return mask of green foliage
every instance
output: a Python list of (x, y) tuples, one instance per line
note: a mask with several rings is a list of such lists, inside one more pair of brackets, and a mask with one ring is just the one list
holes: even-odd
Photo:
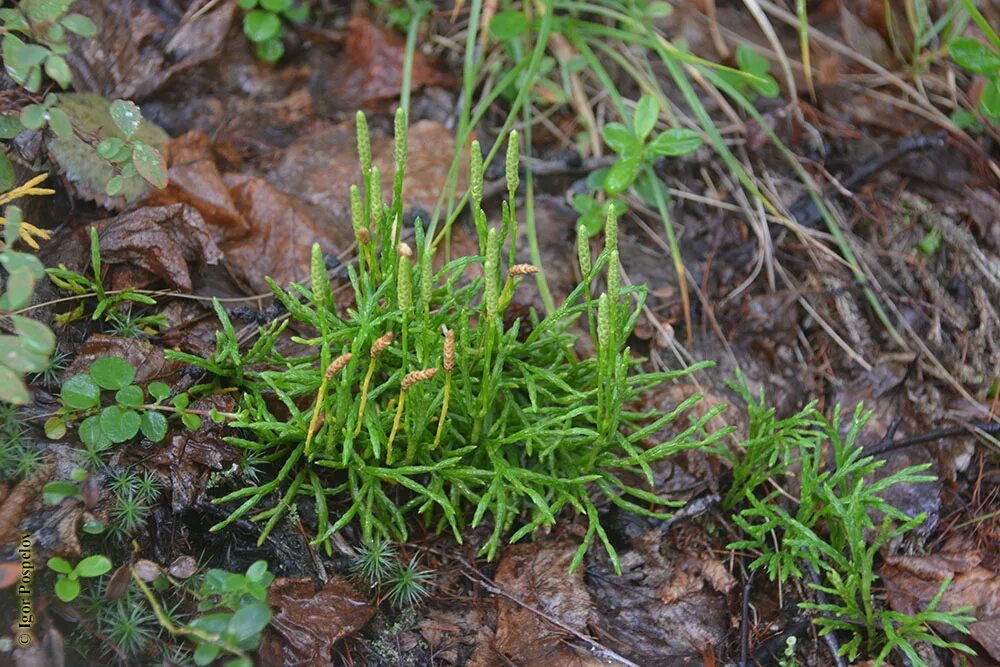
[(40, 451), (28, 437), (25, 431), (25, 427), (16, 406), (0, 403), (0, 480), (16, 480), (29, 477), (41, 464), (42, 456)]
[(433, 577), (432, 571), (420, 569), (418, 559), (414, 558), (405, 565), (400, 564), (391, 570), (385, 583), (387, 590), (387, 597), (393, 605), (399, 608), (414, 607), (430, 595), (429, 585)]
[[(940, 623), (965, 633), (971, 619), (961, 612), (935, 611), (941, 594), (925, 611), (910, 618), (875, 606), (875, 557), (888, 542), (909, 532), (924, 520), (924, 515), (911, 518), (883, 498), (885, 491), (896, 485), (933, 481), (933, 476), (923, 474), (930, 464), (913, 466), (876, 479), (873, 475), (885, 462), (866, 455), (857, 437), (870, 417), (859, 404), (846, 431), (842, 429), (839, 405), (829, 422), (811, 404), (791, 418), (777, 420), (774, 410), (766, 408), (763, 395), (755, 402), (745, 388), (737, 387), (749, 407), (749, 437), (736, 454), (722, 448), (719, 452), (733, 463), (734, 484), (724, 500), (724, 507), (738, 510), (732, 517), (745, 538), (728, 546), (758, 554), (750, 569), (765, 569), (771, 579), (816, 578), (809, 586), (826, 597), (822, 603), (801, 603), (802, 607), (822, 612), (813, 619), (821, 634), (845, 631), (850, 638), (840, 649), (853, 662), (862, 653), (875, 658), (879, 665), (895, 647), (920, 664), (912, 645), (916, 640), (971, 653), (965, 645), (946, 642), (929, 631), (928, 622)], [(826, 466), (828, 453), (833, 460)]]
[[(151, 382), (147, 390), (134, 383), (137, 368), (122, 358), (111, 357), (94, 360), (87, 372), (68, 378), (61, 387), (60, 396), (63, 407), (45, 423), (45, 434), (54, 440), (65, 436), (68, 425), (78, 424), (78, 434), (93, 461), (99, 462), (103, 453), (115, 445), (131, 441), (140, 433), (151, 442), (160, 442), (166, 435), (169, 426), (164, 412), (173, 412), (188, 428), (197, 429), (200, 424), (200, 416), (186, 411), (190, 396), (183, 392), (172, 398), (173, 407), (162, 404), (170, 396), (170, 388), (162, 382)], [(115, 392), (113, 402), (105, 405), (106, 392)]]
[(21, 231), (21, 212), (17, 206), (8, 206), (5, 211), (4, 242), (0, 248), (0, 265), (6, 272), (6, 283), (2, 285), (3, 291), (0, 295), (0, 316), (6, 316), (13, 326), (14, 334), (0, 336), (0, 403), (26, 404), (31, 398), (23, 379), (25, 374), (43, 372), (48, 368), (50, 356), (55, 347), (55, 337), (46, 325), (23, 316), (8, 313), (30, 304), (36, 282), (44, 276), (44, 268), (35, 255), (14, 251), (13, 247)]
[(89, 578), (98, 577), (110, 571), (112, 563), (105, 555), (91, 555), (81, 560), (76, 566), (72, 566), (69, 562), (60, 557), (49, 558), (48, 568), (58, 573), (55, 585), (55, 592), (58, 598), (64, 602), (70, 602), (77, 598), (80, 592), (80, 578)]
[(423, 16), (433, 9), (434, 5), (427, 0), (407, 0), (403, 2), (396, 0), (371, 0), (371, 4), (382, 13), (388, 26), (397, 30), (406, 30), (415, 17)]
[(85, 37), (97, 36), (97, 26), (87, 17), (77, 13), (69, 13), (74, 0), (23, 0), (12, 8), (0, 8), (0, 22), (4, 30), (2, 45), (3, 58), (6, 71), (15, 82), (32, 92), (38, 92), (42, 84), (42, 71), (64, 89), (68, 88), (72, 81), (72, 73), (64, 57), (70, 53), (67, 37), (70, 32)]
[(603, 141), (618, 155), (615, 164), (608, 169), (594, 172), (588, 182), (611, 197), (601, 204), (593, 195), (576, 195), (572, 205), (581, 215), (580, 221), (592, 236), (598, 232), (606, 216), (612, 213), (619, 216), (628, 209), (621, 195), (634, 186), (640, 197), (655, 207), (657, 198), (656, 191), (660, 190), (660, 198), (664, 200), (669, 198), (664, 185), (650, 167), (660, 158), (681, 156), (696, 150), (702, 143), (699, 133), (687, 129), (673, 128), (661, 132), (650, 138), (659, 117), (659, 104), (653, 96), (645, 95), (638, 100), (632, 119), (626, 119), (628, 125), (616, 122), (607, 123), (602, 130)]
[(777, 82), (770, 73), (770, 62), (744, 43), (740, 43), (736, 50), (736, 60), (739, 71), (729, 70), (721, 70), (718, 75), (737, 91), (751, 99), (758, 95), (771, 99), (776, 98), (780, 92), (780, 88)]
[(429, 584), (434, 575), (431, 571), (420, 569), (417, 557), (413, 558), (406, 565), (402, 564), (395, 546), (388, 540), (376, 536), (374, 539), (359, 546), (351, 564), (351, 572), (356, 578), (370, 587), (380, 595), (384, 595), (396, 607), (402, 608), (415, 606), (429, 595)]
[(223, 570), (213, 569), (205, 573), (199, 593), (200, 602), (197, 608), (200, 614), (187, 623), (184, 629), (197, 631), (190, 634), (197, 647), (193, 656), (194, 663), (199, 666), (212, 664), (221, 653), (236, 653), (240, 658), (224, 664), (233, 667), (252, 664), (243, 652), (255, 650), (260, 644), (262, 631), (271, 620), (272, 613), (266, 602), (267, 590), (274, 578), (265, 561), (257, 561), (248, 568), (245, 574), (232, 573)]
[(156, 617), (150, 610), (144, 599), (134, 589), (129, 588), (119, 599), (105, 599), (103, 596), (96, 601), (98, 629), (117, 650), (129, 658), (138, 658), (147, 653), (157, 638), (159, 629)]
[(158, 189), (166, 188), (167, 181), (166, 164), (160, 150), (140, 138), (139, 133), (142, 117), (139, 107), (129, 100), (114, 100), (109, 107), (109, 114), (122, 137), (112, 136), (101, 141), (96, 148), (97, 155), (114, 165), (117, 173), (109, 179), (105, 187), (106, 194), (113, 197), (122, 193), (126, 185), (126, 180), (137, 175)]
[(960, 37), (951, 41), (948, 46), (949, 52), (956, 63), (973, 73), (983, 76), (986, 80), (979, 102), (979, 108), (988, 118), (994, 122), (1000, 121), (1000, 53), (989, 45), (973, 38)]
[[(44, 269), (54, 286), (80, 296), (92, 296), (98, 300), (91, 318), (95, 321), (104, 318), (112, 329), (123, 324), (124, 318), (130, 318), (131, 326), (137, 326), (137, 318), (132, 319), (131, 308), (132, 304), (156, 305), (156, 301), (151, 297), (131, 289), (126, 289), (110, 295), (105, 289), (102, 277), (99, 237), (96, 228), (90, 227), (90, 238), (91, 264), (93, 274), (93, 278), (68, 270), (64, 267)], [(57, 324), (64, 325), (81, 316), (84, 312), (82, 303), (79, 308), (64, 317), (56, 317)], [(159, 320), (146, 319), (143, 323), (151, 323)], [(123, 313), (119, 310), (123, 307), (128, 309)]]
[(162, 189), (168, 180), (163, 154), (169, 136), (163, 130), (142, 116), (139, 107), (127, 100), (109, 100), (95, 93), (62, 93), (53, 101), (48, 113), (63, 113), (71, 122), (70, 131), (61, 133), (48, 121), (55, 134), (48, 141), (47, 146), (55, 162), (68, 179), (80, 187), (82, 195), (103, 201), (131, 202), (139, 198), (152, 186)]
[(282, 40), (285, 30), (282, 20), (297, 22), (305, 20), (308, 16), (309, 4), (293, 0), (238, 0), (238, 5), (247, 12), (243, 18), (243, 32), (254, 45), (257, 57), (264, 62), (276, 63), (284, 55), (284, 45)]
[[(518, 525), (510, 540), (517, 541), (552, 523), (564, 508), (584, 516), (588, 527), (572, 567), (577, 567), (595, 536), (617, 558), (597, 515), (601, 497), (629, 511), (663, 518), (671, 503), (654, 493), (651, 463), (718, 438), (697, 435), (717, 409), (697, 419), (689, 411), (701, 397), (693, 396), (669, 413), (633, 411), (630, 407), (646, 389), (685, 376), (689, 371), (644, 373), (626, 346), (646, 290), (620, 286), (614, 220), (610, 220), (607, 246), (563, 305), (543, 318), (505, 319), (519, 276), (532, 272), (504, 250), (518, 232), (511, 201), (504, 205), (500, 228), (487, 229), (485, 215), (472, 197), (483, 254), (451, 260), (436, 274), (430, 267), (433, 248), (418, 220), (416, 227), (417, 256), (399, 242), (402, 207), (401, 186), (388, 206), (381, 201), (377, 168), (365, 172), (366, 203), (353, 194), (360, 259), (358, 268), (349, 268), (356, 303), (341, 317), (336, 311), (320, 248), (314, 248), (311, 287), (294, 284), (288, 289), (270, 285), (291, 316), (268, 324), (249, 348), (244, 350), (222, 305), (214, 304), (222, 325), (215, 351), (208, 359), (171, 351), (168, 357), (198, 365), (244, 391), (232, 426), (249, 435), (227, 438), (234, 445), (264, 455), (281, 468), (267, 484), (237, 489), (215, 502), (240, 502), (228, 518), (213, 528), (218, 531), (249, 512), (274, 491), (285, 489), (278, 503), (252, 517), (266, 522), (261, 541), (300, 494), (313, 498), (319, 517), (315, 542), (330, 549), (330, 537), (353, 520), (359, 522), (366, 543), (378, 537), (404, 539), (408, 530), (406, 516), (416, 512), (438, 531), (450, 526), (457, 539), (471, 507), (473, 528), (491, 517), (494, 529), (481, 550), (492, 559), (504, 534)], [(598, 352), (594, 358), (578, 358), (569, 328), (581, 318), (598, 323), (591, 331)], [(292, 339), (311, 350), (288, 357), (273, 344), (292, 320), (303, 334)], [(594, 279), (606, 272), (610, 291), (595, 302), (589, 295)], [(328, 498), (348, 504), (334, 524), (329, 524)], [(672, 438), (650, 442), (661, 430), (684, 416)], [(513, 150), (508, 184), (516, 188), (516, 154)], [(367, 134), (359, 131), (359, 154), (365, 162)]]
[(54, 480), (46, 483), (43, 489), (43, 499), (46, 504), (55, 505), (61, 503), (64, 499), (72, 497), (81, 498), (81, 491), (80, 486), (88, 477), (87, 471), (79, 468), (72, 470), (70, 476), (71, 480)]

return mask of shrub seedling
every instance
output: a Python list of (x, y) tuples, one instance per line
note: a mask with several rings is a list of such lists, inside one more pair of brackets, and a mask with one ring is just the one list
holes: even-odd
[(110, 571), (112, 565), (110, 560), (105, 555), (92, 555), (81, 560), (76, 566), (72, 566), (69, 562), (60, 557), (54, 557), (48, 560), (48, 567), (58, 573), (55, 588), (55, 592), (58, 598), (64, 602), (70, 602), (77, 598), (80, 592), (80, 578), (91, 578), (98, 577)]

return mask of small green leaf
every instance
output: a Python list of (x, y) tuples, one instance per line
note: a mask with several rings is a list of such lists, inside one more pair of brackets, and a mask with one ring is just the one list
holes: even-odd
[(96, 151), (100, 157), (110, 160), (118, 154), (123, 148), (127, 146), (126, 142), (122, 139), (115, 137), (101, 141), (98, 145)]
[(58, 108), (51, 108), (47, 111), (49, 126), (58, 137), (65, 139), (72, 139), (74, 135), (72, 124), (68, 115), (62, 110)]
[(81, 441), (87, 446), (88, 450), (95, 453), (99, 453), (109, 448), (113, 444), (108, 436), (104, 432), (101, 426), (101, 422), (100, 417), (95, 415), (88, 417), (82, 421), (78, 429), (78, 434)]
[(257, 56), (261, 61), (272, 64), (280, 60), (284, 53), (284, 45), (282, 41), (278, 36), (274, 38), (257, 43), (255, 50)]
[(39, 355), (48, 356), (55, 348), (55, 337), (51, 330), (44, 323), (25, 317), (12, 314), (11, 319), (19, 336), (23, 338), (26, 350)]
[(0, 22), (8, 32), (19, 31), (29, 35), (31, 30), (30, 26), (22, 14), (17, 9), (3, 8), (0, 11)]
[(663, 1), (649, 2), (646, 8), (646, 14), (648, 17), (653, 19), (669, 17), (673, 12), (673, 7), (669, 2)]
[(230, 620), (227, 630), (227, 634), (237, 645), (252, 648), (256, 647), (260, 634), (270, 621), (272, 616), (270, 608), (265, 603), (255, 603), (243, 606), (236, 611)]
[(277, 36), (281, 27), (280, 19), (274, 14), (270, 12), (259, 10), (252, 10), (244, 18), (243, 25), (244, 33), (251, 41), (256, 43), (263, 42)]
[(112, 443), (116, 444), (129, 441), (137, 435), (141, 426), (141, 416), (133, 410), (123, 408), (117, 405), (105, 407), (101, 412), (100, 417), (101, 430), (105, 433)]
[(2, 51), (5, 69), (14, 81), (24, 86), (31, 92), (37, 92), (40, 86), (41, 80), (40, 66), (49, 55), (51, 50), (35, 44), (27, 44), (14, 34), (7, 34), (3, 39)]
[(292, 0), (260, 0), (260, 5), (262, 8), (275, 13), (279, 13), (288, 9), (292, 4)]
[(31, 396), (21, 377), (16, 373), (4, 365), (0, 365), (0, 401), (16, 405), (25, 405), (31, 400)]
[(937, 228), (932, 228), (915, 247), (922, 253), (929, 256), (934, 254), (940, 245), (942, 238), (941, 231)]
[[(22, 266), (10, 273), (6, 287), (6, 291), (0, 301), (0, 308), (7, 310), (19, 309), (28, 305), (32, 297), (35, 280), (30, 267)], [(0, 160), (1, 165), (4, 160)]]
[(48, 560), (47, 564), (48, 568), (58, 573), (65, 574), (69, 574), (73, 569), (72, 565), (67, 561), (60, 557), (53, 557)]
[(606, 124), (602, 129), (602, 136), (606, 144), (613, 150), (620, 155), (624, 154), (638, 145), (638, 141), (630, 130), (620, 123), (614, 122)]
[(258, 3), (257, 0), (238, 0), (238, 5), (241, 9), (248, 10), (252, 9), (257, 6)]
[(247, 579), (255, 582), (261, 580), (267, 572), (268, 568), (268, 563), (263, 560), (257, 560), (247, 570), (245, 575)]
[(305, 21), (309, 15), (309, 5), (304, 2), (301, 4), (292, 6), (284, 11), (284, 16), (290, 21), (298, 22)]
[(760, 76), (768, 74), (770, 70), (770, 64), (769, 60), (755, 51), (744, 43), (742, 43), (737, 47), (736, 54), (737, 64), (742, 71)]
[(147, 390), (152, 397), (158, 402), (162, 402), (168, 398), (171, 392), (169, 385), (160, 381), (154, 381), (148, 385)]
[(104, 555), (93, 555), (85, 558), (77, 564), (75, 570), (79, 577), (91, 578), (100, 576), (111, 570), (112, 564), (110, 560)]
[(8, 114), (0, 115), (0, 140), (7, 140), (15, 138), (25, 129), (20, 120), (19, 115)]
[(133, 146), (132, 163), (139, 174), (148, 182), (160, 190), (167, 186), (167, 170), (165, 160), (160, 152), (150, 145), (140, 141), (136, 141)]
[(183, 413), (181, 416), (182, 423), (190, 430), (197, 430), (201, 424), (201, 419), (199, 415), (190, 413)]
[[(43, 488), (43, 499), (46, 504), (51, 505), (56, 505), (62, 502), (66, 498), (76, 496), (79, 492), (79, 487), (75, 482), (60, 480), (47, 483)], [(71, 570), (67, 565), (66, 574)]]
[(183, 392), (178, 394), (173, 398), (171, 402), (175, 408), (179, 410), (183, 410), (187, 408), (190, 400), (189, 395), (185, 392)]
[(1000, 66), (1000, 57), (985, 44), (975, 39), (962, 37), (954, 40), (948, 46), (949, 52), (954, 60), (965, 69), (981, 74), (993, 74)]
[(694, 131), (682, 128), (673, 128), (658, 134), (648, 146), (649, 150), (656, 156), (676, 157), (690, 153), (698, 149), (702, 142), (700, 135)]
[(103, 533), (105, 529), (105, 525), (99, 520), (93, 518), (84, 520), (81, 529), (88, 534), (95, 535)]
[(58, 440), (64, 437), (67, 431), (65, 420), (59, 416), (55, 416), (48, 419), (44, 424), (44, 432), (47, 438), (54, 440)]
[(33, 130), (37, 130), (41, 128), (46, 124), (47, 118), (47, 113), (45, 108), (38, 104), (31, 104), (26, 106), (21, 110), (20, 117), (20, 122), (26, 129)]
[(118, 357), (106, 357), (95, 360), (90, 367), (89, 373), (99, 387), (111, 390), (118, 390), (132, 383), (136, 376), (136, 369), (130, 362)]
[(760, 94), (769, 99), (775, 99), (780, 93), (780, 87), (774, 77), (768, 74), (765, 74), (748, 80), (749, 84)]
[(1000, 118), (1000, 76), (989, 78), (983, 90), (980, 101), (980, 106), (985, 113), (994, 119)]
[(610, 169), (605, 179), (604, 188), (608, 194), (618, 194), (623, 192), (630, 187), (639, 171), (641, 164), (639, 159), (633, 158), (618, 161)]
[(68, 88), (72, 81), (72, 73), (67, 63), (63, 57), (53, 54), (46, 59), (44, 67), (47, 75), (55, 81), (64, 89)]
[(152, 442), (158, 442), (162, 441), (166, 434), (168, 429), (167, 420), (161, 413), (153, 411), (147, 411), (142, 415), (141, 424), (141, 429), (144, 436)]
[(57, 596), (61, 601), (68, 603), (76, 599), (80, 591), (80, 585), (78, 581), (74, 579), (70, 579), (66, 577), (59, 577), (56, 582), (54, 589)]
[(70, 13), (63, 18), (61, 22), (66, 29), (82, 37), (90, 38), (96, 36), (98, 32), (98, 28), (90, 18), (78, 13)]
[[(13, 188), (15, 182), (16, 176), (13, 166), (6, 154), (0, 153), (0, 192), (5, 192)], [(21, 307), (16, 305), (14, 308)]]
[(135, 385), (129, 385), (119, 390), (116, 394), (116, 401), (123, 406), (137, 408), (142, 406), (144, 402), (144, 394), (141, 388)]
[(100, 388), (89, 375), (79, 374), (68, 379), (61, 388), (60, 397), (67, 406), (74, 409), (88, 409), (96, 406), (100, 399)]
[(20, 8), (27, 16), (32, 23), (38, 23), (55, 20), (67, 12), (75, 0), (23, 0)]
[(208, 642), (199, 644), (192, 657), (195, 664), (199, 667), (204, 667), (210, 665), (215, 659), (221, 651), (221, 647)]
[(125, 182), (123, 177), (120, 175), (116, 175), (109, 179), (105, 189), (107, 195), (113, 197), (117, 196), (123, 190)]
[(513, 39), (527, 32), (528, 28), (528, 21), (525, 15), (522, 11), (511, 10), (497, 13), (490, 22), (489, 29), (491, 35), (496, 39), (502, 41)]
[(639, 138), (640, 142), (645, 140), (654, 127), (659, 115), (659, 106), (655, 98), (649, 95), (643, 95), (637, 103), (633, 124), (635, 135)]
[(142, 120), (141, 112), (138, 106), (132, 101), (119, 99), (112, 102), (109, 108), (109, 112), (114, 123), (127, 139), (132, 139), (138, 130)]

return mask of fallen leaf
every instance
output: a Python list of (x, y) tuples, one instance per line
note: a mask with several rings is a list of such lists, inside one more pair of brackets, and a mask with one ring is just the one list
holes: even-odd
[[(348, 193), (351, 184), (362, 184), (362, 175), (357, 156), (355, 126), (353, 122), (322, 126), (300, 137), (280, 153), (268, 175), (268, 181), (281, 190), (303, 200), (314, 207), (310, 211), (338, 243), (347, 244), (354, 242)], [(411, 126), (408, 133), (408, 158), (404, 184), (404, 213), (420, 213), (425, 224), (445, 186), (448, 171), (455, 153), (455, 138), (442, 124), (422, 119)], [(391, 202), (394, 173), (392, 137), (374, 132), (372, 138), (373, 161), (379, 168), (382, 175), (383, 199)], [(467, 182), (468, 154), (464, 151), (455, 190), (463, 193)]]
[(160, 37), (167, 29), (154, 12), (138, 3), (127, 0), (75, 0), (73, 11), (83, 14), (93, 20), (99, 30), (97, 39), (70, 37), (72, 48), (66, 59), (74, 72), (74, 82), (79, 89), (96, 91), (110, 98), (134, 99), (143, 82), (160, 74), (164, 64), (164, 57), (159, 45)]
[(249, 223), (251, 232), (244, 238), (224, 245), (227, 267), (235, 279), (251, 293), (270, 293), (264, 278), (268, 276), (283, 286), (292, 281), (304, 282), (308, 278), (312, 243), (319, 242), (326, 252), (334, 252), (335, 246), (329, 237), (308, 214), (299, 200), (281, 192), (260, 178), (239, 174), (226, 174), (225, 179), (237, 208)]
[(582, 656), (564, 642), (572, 636), (547, 620), (541, 614), (556, 619), (565, 627), (584, 632), (593, 612), (593, 603), (583, 578), (583, 568), (578, 568), (574, 574), (567, 574), (576, 546), (567, 540), (552, 540), (533, 544), (516, 545), (505, 550), (494, 578), (496, 586), (521, 603), (517, 603), (505, 596), (496, 596), (496, 629), (490, 643), (480, 643), (469, 665), (476, 667), (511, 664), (564, 666), (587, 664)]
[[(179, 514), (197, 502), (204, 492), (211, 473), (222, 470), (236, 461), (238, 456), (234, 448), (222, 439), (229, 434), (226, 426), (214, 423), (210, 419), (202, 418), (200, 427), (195, 431), (184, 428), (170, 433), (167, 443), (159, 447), (146, 461), (147, 466), (156, 471), (161, 478), (169, 480), (166, 484), (174, 513)], [(231, 396), (215, 394), (195, 402), (188, 408), (194, 410), (217, 410), (230, 413), (236, 406)]]
[[(165, 281), (178, 290), (189, 293), (192, 289), (191, 264), (216, 264), (222, 257), (222, 253), (209, 232), (201, 215), (192, 207), (182, 204), (173, 205), (141, 208), (94, 224), (99, 236), (102, 262), (109, 265), (128, 264), (137, 267)], [(113, 288), (147, 286), (136, 280), (136, 275), (127, 280), (112, 280)]]
[[(402, 84), (402, 65), (405, 60), (405, 40), (400, 34), (379, 26), (363, 15), (354, 15), (346, 28), (347, 38), (344, 45), (346, 55), (334, 73), (323, 71), (317, 85), (323, 89), (322, 97), (343, 110), (352, 111), (359, 107), (370, 107), (384, 100), (397, 98)], [(453, 79), (435, 66), (417, 49), (412, 64), (412, 90), (428, 85), (449, 87), (453, 85)]]
[(153, 190), (145, 201), (155, 204), (186, 203), (198, 210), (208, 225), (216, 230), (213, 237), (219, 242), (243, 238), (250, 230), (250, 226), (238, 210), (216, 164), (209, 139), (203, 132), (190, 131), (169, 142), (169, 182), (167, 188), (161, 191)]
[(141, 339), (123, 338), (100, 334), (93, 334), (80, 348), (77, 356), (66, 372), (65, 377), (87, 372), (94, 360), (105, 357), (117, 357), (125, 359), (138, 370), (134, 383), (142, 385), (157, 380), (172, 384), (178, 380), (183, 366), (180, 362), (165, 360), (163, 350), (149, 341)]
[(317, 592), (311, 578), (277, 578), (269, 588), (268, 601), (274, 612), (274, 616), (264, 635), (264, 639), (260, 650), (261, 664), (309, 667), (319, 667), (333, 664), (332, 649), (336, 642), (361, 630), (374, 615), (375, 609), (344, 578), (334, 577)]

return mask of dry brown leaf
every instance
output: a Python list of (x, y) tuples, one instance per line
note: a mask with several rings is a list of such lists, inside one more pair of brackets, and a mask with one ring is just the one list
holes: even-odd
[(208, 137), (200, 131), (190, 131), (169, 142), (169, 184), (164, 190), (152, 190), (146, 201), (153, 203), (166, 204), (179, 202), (188, 204), (198, 210), (208, 225), (216, 231), (213, 235), (217, 242), (240, 239), (248, 233), (251, 227), (236, 208), (231, 195), (217, 167)]
[(336, 577), (325, 584), (318, 592), (311, 579), (303, 578), (296, 579), (278, 578), (271, 586), (268, 593), (268, 603), (274, 611), (274, 617), (265, 633), (260, 652), (261, 664), (320, 667), (333, 664), (332, 649), (336, 642), (361, 630), (375, 613), (375, 609), (344, 578)]
[[(359, 107), (370, 107), (384, 100), (398, 98), (402, 80), (402, 64), (405, 60), (405, 40), (396, 32), (380, 27), (363, 15), (356, 15), (350, 21), (346, 29), (345, 51), (347, 56), (338, 71), (326, 78), (334, 83), (327, 93), (334, 105), (340, 104), (343, 109), (352, 111)], [(412, 66), (412, 86), (414, 90), (426, 85), (453, 86), (453, 79), (445, 72), (437, 68), (418, 50), (415, 54)]]
[[(175, 513), (179, 513), (196, 503), (204, 491), (211, 473), (221, 470), (237, 460), (237, 451), (222, 439), (228, 433), (227, 428), (204, 417), (198, 430), (192, 432), (186, 428), (169, 434), (168, 439), (147, 461), (147, 466), (156, 471), (160, 477), (170, 480), (165, 484), (171, 496), (171, 507)], [(215, 409), (221, 412), (230, 412), (236, 407), (232, 396), (215, 394), (193, 403), (189, 409), (198, 410), (208, 410)]]
[(117, 337), (101, 334), (94, 334), (84, 343), (70, 367), (66, 372), (67, 377), (86, 372), (95, 359), (106, 357), (117, 357), (125, 359), (137, 369), (135, 384), (145, 384), (157, 380), (172, 384), (178, 380), (183, 366), (180, 362), (165, 360), (162, 349), (147, 340)]
[(576, 547), (565, 539), (546, 542), (513, 546), (506, 550), (498, 566), (495, 581), (497, 587), (524, 604), (518, 604), (503, 596), (496, 596), (497, 614), (496, 630), (491, 642), (479, 644), (470, 664), (477, 667), (508, 664), (545, 664), (555, 666), (584, 664), (580, 655), (565, 643), (571, 636), (525, 605), (556, 619), (565, 626), (578, 631), (585, 631), (594, 606), (583, 578), (583, 570), (578, 568), (574, 574), (567, 574)]
[[(191, 264), (215, 264), (223, 257), (198, 210), (183, 204), (141, 208), (94, 224), (99, 234), (102, 262), (109, 265), (125, 264), (137, 267), (165, 281), (178, 290), (190, 292), (192, 288)], [(145, 287), (152, 279), (139, 282), (134, 275), (124, 280), (119, 276), (112, 276), (112, 288)]]

